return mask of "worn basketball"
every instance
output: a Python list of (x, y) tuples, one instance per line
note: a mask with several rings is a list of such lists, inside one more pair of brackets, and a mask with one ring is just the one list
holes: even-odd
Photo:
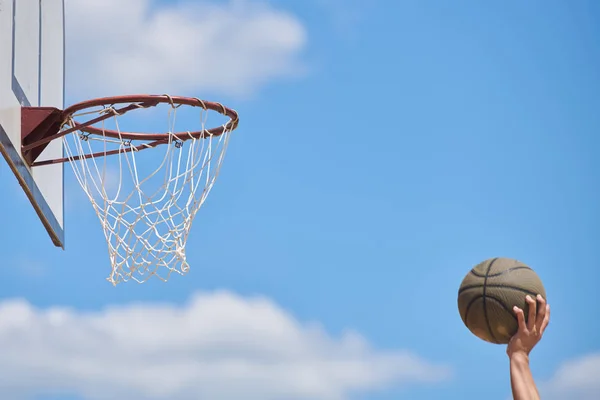
[(546, 300), (546, 294), (541, 280), (538, 276), (530, 267), (519, 261), (508, 258), (493, 258), (482, 262), (474, 267), (464, 278), (458, 293), (458, 306), (461, 318), (469, 330), (478, 337), (490, 343), (506, 344), (518, 329), (518, 322), (513, 310), (514, 305), (523, 309), (525, 318), (527, 320), (529, 308), (525, 298), (527, 294), (534, 298), (539, 294)]

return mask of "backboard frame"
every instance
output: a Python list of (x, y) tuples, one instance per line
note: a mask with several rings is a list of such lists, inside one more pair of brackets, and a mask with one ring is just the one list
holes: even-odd
[[(0, 20), (5, 27), (0, 39), (12, 36), (10, 43), (4, 43), (4, 50), (11, 58), (2, 71), (9, 69), (10, 82), (2, 81), (3, 95), (6, 88), (19, 104), (8, 104), (13, 100), (5, 100), (0, 106), (0, 151), (32, 205), (55, 246), (64, 248), (64, 168), (55, 166), (50, 170), (43, 167), (29, 168), (22, 155), (21, 144), (21, 107), (46, 106), (64, 107), (65, 95), (65, 0), (20, 0), (19, 7), (17, 0), (0, 0), (0, 13), (4, 12)], [(29, 19), (31, 24), (18, 30), (17, 23), (22, 15), (29, 13), (37, 17), (37, 24)], [(26, 69), (20, 75), (37, 78), (37, 82), (27, 81), (22, 83), (19, 78), (19, 67)], [(54, 157), (59, 153), (65, 155), (62, 146), (54, 146), (47, 155)], [(51, 206), (47, 198), (49, 187), (55, 197)], [(18, 50), (22, 50), (27, 54), (18, 59)], [(23, 46), (36, 42), (37, 48), (29, 46), (23, 50)], [(38, 10), (33, 10), (31, 5), (36, 3), (40, 5)], [(5, 21), (10, 21), (10, 31), (6, 26)], [(58, 73), (62, 73), (62, 80), (56, 78)], [(5, 45), (11, 46), (10, 53)], [(38, 57), (31, 57), (32, 53)]]

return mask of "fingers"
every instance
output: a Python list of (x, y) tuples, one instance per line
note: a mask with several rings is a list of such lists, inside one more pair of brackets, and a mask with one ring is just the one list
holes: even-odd
[(536, 325), (536, 321), (537, 309), (536, 302), (531, 296), (527, 295), (526, 297), (526, 301), (529, 307), (528, 317), (527, 322), (527, 326), (528, 330), (532, 331), (535, 327)]
[(545, 315), (541, 324), (540, 329), (540, 333), (543, 333), (547, 326), (548, 326), (550, 317), (550, 306), (547, 304), (546, 303), (545, 310)]
[(525, 321), (524, 314), (523, 310), (515, 306), (513, 310), (516, 316), (518, 323), (519, 331), (526, 331), (527, 329), (526, 323)]
[(539, 329), (541, 329), (541, 326), (546, 314), (546, 302), (544, 298), (539, 294), (536, 296), (537, 304), (537, 313), (535, 322), (535, 326)]

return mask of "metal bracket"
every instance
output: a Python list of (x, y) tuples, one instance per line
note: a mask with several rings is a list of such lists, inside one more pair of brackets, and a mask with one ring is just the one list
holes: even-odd
[[(21, 138), (22, 146), (29, 146), (37, 142), (55, 134), (60, 130), (62, 113), (62, 110), (52, 107), (21, 107)], [(43, 143), (38, 146), (33, 147), (28, 150), (22, 150), (22, 155), (25, 161), (31, 166), (45, 149), (49, 143)]]

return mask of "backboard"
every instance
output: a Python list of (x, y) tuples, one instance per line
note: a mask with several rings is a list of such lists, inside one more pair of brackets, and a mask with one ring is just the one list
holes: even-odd
[[(0, 0), (0, 151), (13, 171), (55, 245), (64, 248), (63, 197), (63, 163), (30, 168), (24, 160), (21, 153), (21, 106), (44, 106), (64, 108), (64, 0)], [(48, 145), (38, 160), (63, 157), (62, 140), (55, 140)]]

